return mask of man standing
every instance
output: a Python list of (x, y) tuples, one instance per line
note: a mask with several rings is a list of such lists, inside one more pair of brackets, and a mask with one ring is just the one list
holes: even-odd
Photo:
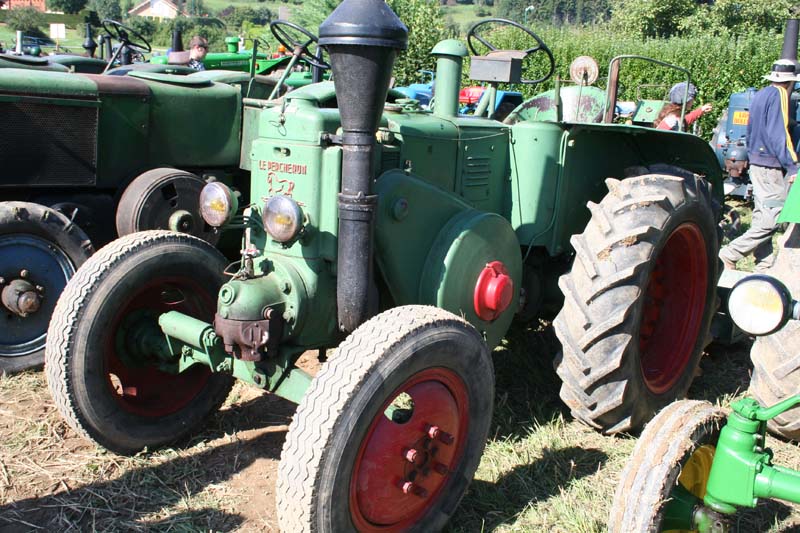
[(771, 73), (763, 77), (772, 83), (755, 94), (751, 102), (747, 133), (747, 145), (750, 164), (749, 171), (750, 179), (753, 186), (754, 204), (751, 227), (743, 234), (721, 250), (719, 256), (726, 268), (735, 268), (736, 262), (752, 252), (756, 261), (756, 271), (770, 267), (774, 261), (772, 238), (778, 227), (777, 220), (784, 203), (790, 185), (794, 180), (798, 170), (798, 158), (789, 132), (790, 110), (790, 94), (798, 77), (795, 73), (795, 63), (787, 58), (774, 62)]
[(206, 70), (203, 62), (208, 50), (208, 41), (204, 37), (195, 35), (190, 41), (190, 60), (187, 66), (199, 71)]

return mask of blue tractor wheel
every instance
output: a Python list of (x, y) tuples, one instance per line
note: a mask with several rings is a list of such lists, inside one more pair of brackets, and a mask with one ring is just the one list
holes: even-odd
[(83, 231), (62, 214), (42, 205), (24, 202), (0, 202), (0, 373), (11, 373), (39, 366), (43, 363), (48, 324), (57, 300), (69, 279), (93, 251), (91, 242)]

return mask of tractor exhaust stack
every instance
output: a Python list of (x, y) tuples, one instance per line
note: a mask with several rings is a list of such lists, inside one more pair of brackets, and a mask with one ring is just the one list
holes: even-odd
[(780, 59), (788, 59), (794, 61), (796, 68), (798, 63), (797, 59), (798, 41), (798, 35), (800, 31), (800, 19), (794, 18), (789, 18), (786, 23), (786, 27)]
[(372, 194), (373, 169), (372, 165), (375, 136), (388, 90), (393, 63), (398, 51), (406, 48), (408, 30), (384, 0), (344, 0), (320, 26), (319, 43), (327, 49), (330, 59), (343, 131), (343, 149), (341, 191), (338, 197), (339, 224), (338, 237), (337, 296), (339, 328), (349, 333), (377, 311), (376, 292), (372, 275), (373, 251), (373, 220), (378, 198)]

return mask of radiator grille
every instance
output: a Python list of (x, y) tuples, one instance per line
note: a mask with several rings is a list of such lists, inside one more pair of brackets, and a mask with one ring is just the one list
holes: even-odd
[(98, 108), (60, 105), (49, 103), (24, 101), (20, 102), (0, 102), (0, 116), (5, 127), (0, 139), (0, 186), (15, 185), (43, 186), (50, 185), (93, 185), (96, 179)]

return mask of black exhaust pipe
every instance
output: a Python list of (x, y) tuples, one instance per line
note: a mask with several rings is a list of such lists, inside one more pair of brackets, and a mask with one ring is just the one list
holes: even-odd
[(341, 191), (338, 197), (339, 224), (338, 237), (337, 296), (339, 328), (350, 333), (377, 311), (377, 301), (372, 274), (373, 252), (373, 223), (377, 197), (372, 194), (372, 157), (377, 129), (387, 94), (394, 60), (398, 51), (406, 48), (408, 30), (391, 9), (383, 0), (345, 0), (321, 25), (319, 31), (319, 43), (326, 48), (329, 54), (343, 130), (342, 142), (343, 150)]
[(797, 66), (798, 35), (800, 31), (800, 19), (795, 18), (787, 19), (782, 50), (781, 52), (780, 59), (787, 59), (792, 60), (795, 64)]
[(171, 50), (174, 52), (184, 51), (182, 40), (182, 34), (180, 30), (172, 30), (171, 42), (172, 40)]
[(93, 58), (96, 50), (98, 46), (97, 42), (94, 40), (93, 35), (91, 24), (87, 22), (85, 25), (85, 39), (82, 45), (88, 56)]

